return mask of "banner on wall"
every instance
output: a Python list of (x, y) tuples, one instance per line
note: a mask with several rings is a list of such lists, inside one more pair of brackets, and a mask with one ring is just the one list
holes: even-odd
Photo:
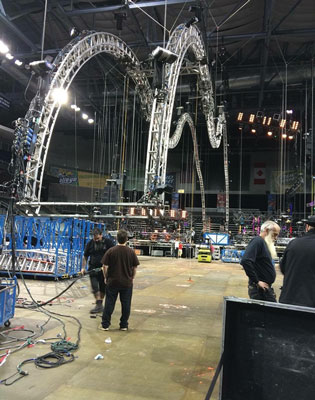
[(59, 184), (70, 185), (74, 185), (74, 186), (78, 185), (78, 180), (77, 171), (71, 169), (53, 166), (50, 167), (50, 172), (51, 174), (59, 179)]
[(224, 193), (218, 193), (217, 196), (217, 211), (222, 212), (225, 210), (226, 204), (226, 194)]
[(172, 196), (172, 201), (171, 208), (174, 209), (178, 209), (179, 207), (179, 193), (174, 193), (173, 191)]
[(295, 193), (299, 193), (299, 192), (303, 191), (303, 179), (300, 178), (304, 175), (298, 171), (294, 170), (284, 171), (286, 172), (274, 171), (272, 172), (271, 187), (271, 191), (275, 193), (279, 193), (281, 188), (281, 192), (290, 191), (293, 187)]
[(254, 166), (254, 184), (266, 185), (266, 164), (264, 163), (255, 163)]

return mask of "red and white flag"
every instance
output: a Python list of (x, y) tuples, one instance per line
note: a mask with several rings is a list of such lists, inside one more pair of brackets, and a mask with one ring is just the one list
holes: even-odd
[(266, 167), (265, 163), (255, 163), (254, 166), (254, 184), (265, 184), (266, 182), (265, 167)]

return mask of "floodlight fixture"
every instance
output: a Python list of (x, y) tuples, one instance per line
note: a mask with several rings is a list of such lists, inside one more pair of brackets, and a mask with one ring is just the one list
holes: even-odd
[(254, 114), (250, 114), (249, 118), (249, 122), (252, 123), (253, 123), (255, 119), (255, 115)]
[(0, 53), (4, 54), (9, 53), (9, 48), (4, 42), (0, 40)]
[(174, 53), (167, 49), (166, 49), (159, 46), (153, 50), (151, 54), (154, 59), (160, 62), (165, 63), (171, 64), (175, 62), (178, 58), (178, 55)]
[(198, 17), (196, 16), (194, 16), (185, 23), (185, 27), (188, 28), (192, 25), (194, 25), (198, 23), (200, 21)]
[(6, 55), (5, 55), (7, 59), (12, 60), (14, 58), (10, 53), (6, 53)]
[(89, 118), (87, 114), (83, 113), (82, 114), (82, 119), (87, 120)]
[(293, 121), (291, 129), (293, 130), (297, 130), (299, 126), (299, 122), (297, 121)]
[(19, 61), (21, 60), (16, 59), (15, 62), (16, 65), (20, 67), (21, 65), (22, 67), (23, 62)]
[(243, 118), (243, 113), (241, 112), (239, 112), (237, 117), (237, 121), (241, 122)]
[(284, 119), (282, 119), (280, 123), (280, 127), (283, 128), (284, 128), (286, 124), (286, 120)]
[(53, 100), (61, 105), (63, 105), (67, 103), (68, 101), (68, 91), (61, 87), (59, 88), (54, 88), (52, 91), (52, 96)]
[(89, 118), (88, 121), (89, 124), (93, 124), (94, 122), (95, 121), (91, 118)]
[(69, 34), (71, 38), (73, 38), (79, 34), (78, 30), (74, 27), (73, 26), (70, 30)]
[(52, 70), (53, 69), (53, 65), (47, 60), (42, 60), (38, 61), (34, 61), (29, 64), (30, 69), (37, 75), (42, 77)]

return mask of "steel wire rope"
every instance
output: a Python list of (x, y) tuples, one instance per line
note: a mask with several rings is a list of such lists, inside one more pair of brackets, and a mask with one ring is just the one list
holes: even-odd
[[(76, 204), (78, 201), (78, 169), (77, 150), (77, 113), (74, 109), (74, 131), (75, 135), (74, 142), (74, 155), (75, 171), (77, 179), (76, 185), (75, 188), (75, 192)], [(76, 99), (76, 95), (75, 97), (75, 107), (77, 103)], [(77, 207), (76, 205), (76, 209), (77, 211)]]
[(125, 159), (127, 152), (127, 127), (128, 123), (127, 119), (128, 111), (128, 105), (129, 83), (129, 77), (127, 77), (126, 80), (126, 84), (124, 100), (124, 113), (123, 115), (124, 119), (122, 127), (122, 133), (121, 152), (121, 156), (120, 177), (121, 181), (120, 192), (120, 200), (122, 197), (124, 187), (124, 183), (125, 179), (124, 175), (125, 163)]
[(45, 37), (46, 24), (47, 16), (47, 10), (48, 0), (45, 0), (45, 4), (44, 11), (43, 25), (41, 45), (41, 60), (43, 60), (44, 47)]
[(93, 200), (94, 182), (95, 166), (95, 151), (96, 133), (96, 124), (94, 124), (93, 137), (93, 143), (92, 160), (92, 171), (91, 169), (92, 181), (91, 198), (91, 203)]
[[(135, 135), (136, 115), (135, 111), (136, 109), (136, 94), (134, 91), (133, 106), (132, 122), (131, 135), (131, 140), (130, 147), (131, 157), (128, 159), (130, 160), (129, 165), (129, 169), (128, 173), (130, 177), (130, 182), (132, 183), (131, 187), (133, 191), (134, 174), (133, 172), (137, 161), (135, 155), (136, 151), (135, 150)], [(131, 201), (135, 200), (133, 198), (129, 200)]]

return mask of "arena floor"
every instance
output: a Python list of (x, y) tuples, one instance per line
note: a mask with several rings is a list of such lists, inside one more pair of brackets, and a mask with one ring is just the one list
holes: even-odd
[[(101, 317), (90, 318), (89, 310), (93, 307), (93, 297), (90, 292), (88, 277), (82, 278), (51, 306), (45, 307), (50, 311), (77, 317), (82, 323), (80, 349), (75, 353), (76, 358), (74, 362), (52, 369), (38, 369), (32, 363), (22, 366), (30, 374), (10, 386), (0, 385), (1, 399), (64, 400), (72, 399), (79, 400), (93, 399), (120, 400), (203, 400), (207, 392), (221, 353), (223, 296), (247, 297), (247, 279), (239, 264), (225, 264), (218, 261), (207, 264), (188, 259), (155, 258), (140, 256), (140, 264), (135, 281), (129, 332), (119, 331), (120, 306), (117, 302), (110, 330), (106, 333), (97, 329)], [(15, 373), (19, 362), (50, 352), (48, 344), (38, 343), (10, 355), (0, 370), (0, 380)], [(66, 280), (57, 282), (27, 279), (26, 283), (36, 301), (48, 300), (64, 289), (70, 282)], [(47, 315), (33, 310), (17, 308), (11, 323), (11, 328), (23, 325), (27, 329), (33, 329), (47, 321)], [(59, 333), (64, 335), (59, 321), (50, 320), (44, 328), (46, 333), (38, 339), (54, 337)], [(69, 318), (63, 318), (66, 322), (66, 330), (70, 341), (75, 342), (77, 335), (77, 324)], [(282, 281), (282, 275), (278, 272), (275, 289), (278, 296)], [(20, 280), (21, 292), (19, 298), (28, 298), (25, 287)], [(211, 399), (219, 400), (219, 383)], [(94, 360), (99, 353), (104, 359)], [(0, 337), (0, 345), (5, 339)]]

